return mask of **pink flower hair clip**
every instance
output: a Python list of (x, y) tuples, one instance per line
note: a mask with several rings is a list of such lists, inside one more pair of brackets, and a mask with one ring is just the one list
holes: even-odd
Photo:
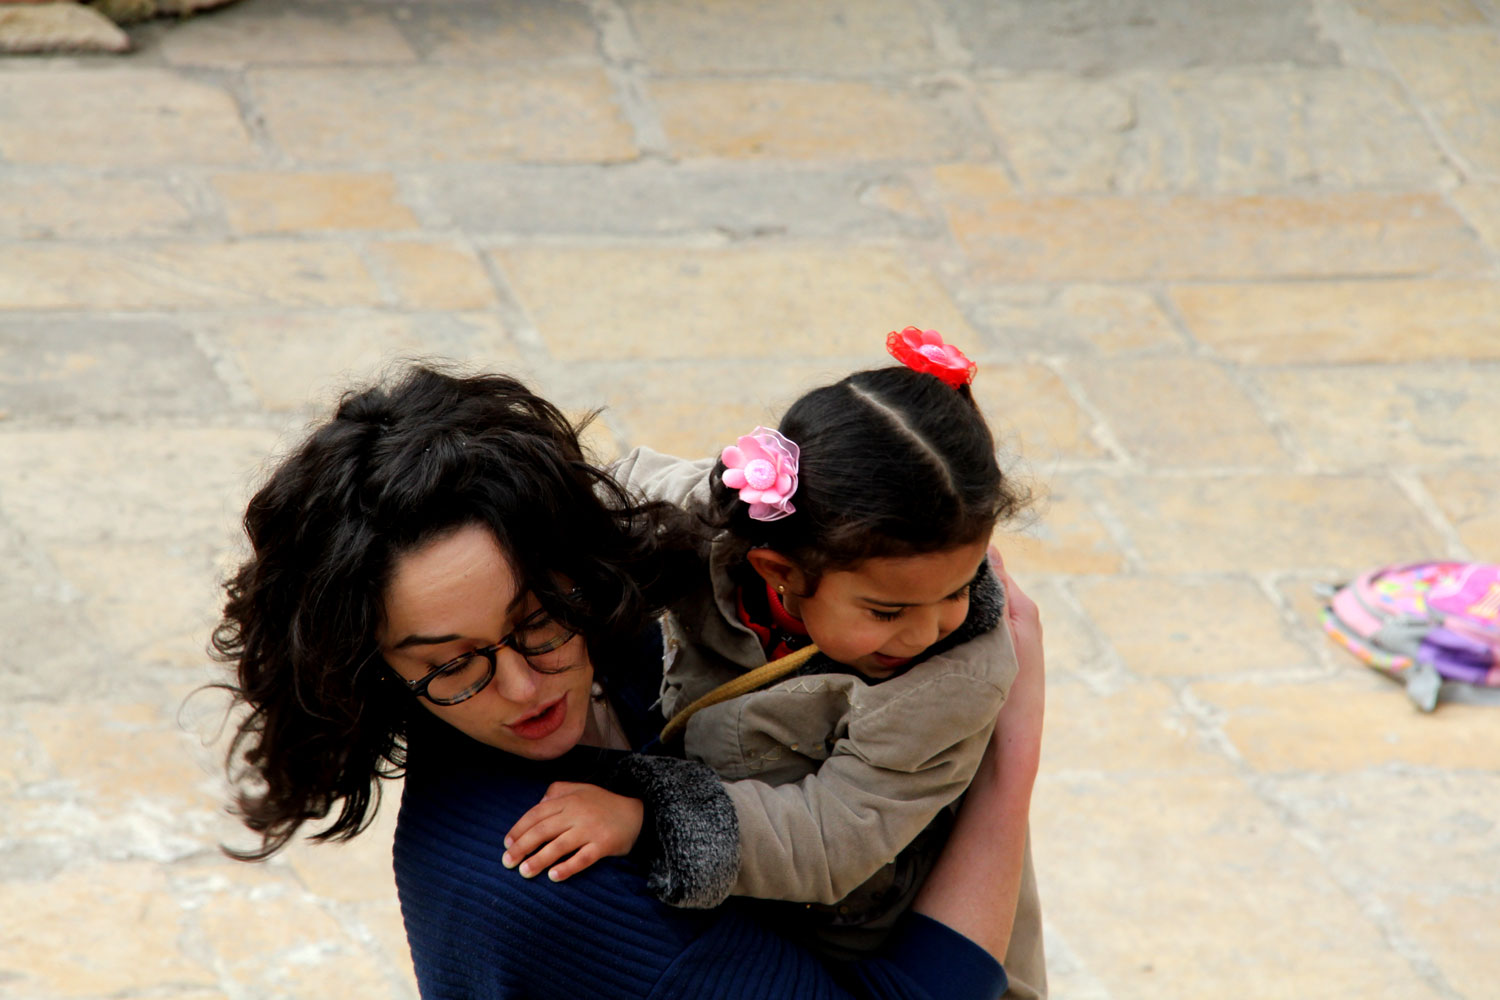
[(774, 430), (759, 425), (751, 434), (739, 437), (737, 445), (726, 447), (720, 455), (726, 468), (721, 478), (727, 487), (739, 490), (739, 500), (750, 504), (749, 516), (755, 520), (774, 521), (794, 513), (795, 509), (789, 498), (796, 492), (800, 451), (799, 446)]
[(977, 365), (966, 357), (958, 348), (944, 343), (943, 339), (937, 331), (908, 327), (899, 332), (891, 332), (887, 339), (887, 348), (890, 354), (903, 364), (916, 371), (934, 375), (955, 389), (962, 385), (971, 383), (977, 371)]

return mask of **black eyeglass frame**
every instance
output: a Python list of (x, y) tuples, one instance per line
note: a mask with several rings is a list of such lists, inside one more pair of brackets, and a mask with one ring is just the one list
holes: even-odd
[[(516, 637), (539, 618), (551, 617), (545, 609), (538, 609), (516, 626), (512, 631), (495, 643), (460, 655), (434, 668), (418, 680), (399, 679), (415, 697), (424, 698), (433, 704), (446, 707), (459, 704), (478, 694), (492, 681), (498, 668), (498, 651), (508, 646), (521, 656), (536, 670), (531, 658), (554, 652), (581, 633), (572, 626), (562, 625), (563, 633), (541, 646), (525, 646)], [(430, 694), (428, 688), (432, 681), (447, 672), (453, 672), (467, 665), (474, 656), (482, 656), (488, 663), (488, 669), (483, 677), (452, 698), (440, 698)], [(573, 598), (580, 596), (580, 590), (576, 588), (567, 595)]]

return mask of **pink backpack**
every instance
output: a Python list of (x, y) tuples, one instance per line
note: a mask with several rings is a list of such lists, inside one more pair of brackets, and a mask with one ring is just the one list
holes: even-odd
[(1320, 620), (1330, 636), (1370, 666), (1404, 682), (1411, 699), (1425, 711), (1432, 711), (1439, 699), (1500, 704), (1500, 566), (1457, 562), (1429, 562), (1375, 569), (1334, 590)]

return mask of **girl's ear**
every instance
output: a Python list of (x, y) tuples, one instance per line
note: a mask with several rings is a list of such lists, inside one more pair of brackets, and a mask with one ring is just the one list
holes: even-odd
[(805, 579), (804, 575), (789, 558), (769, 548), (755, 548), (748, 552), (746, 558), (758, 575), (779, 592), (789, 592), (795, 595), (803, 594)]

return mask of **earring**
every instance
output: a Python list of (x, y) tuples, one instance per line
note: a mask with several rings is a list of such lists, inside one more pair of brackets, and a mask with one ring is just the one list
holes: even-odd
[(779, 595), (784, 595), (785, 591), (785, 585), (777, 585), (776, 590)]

